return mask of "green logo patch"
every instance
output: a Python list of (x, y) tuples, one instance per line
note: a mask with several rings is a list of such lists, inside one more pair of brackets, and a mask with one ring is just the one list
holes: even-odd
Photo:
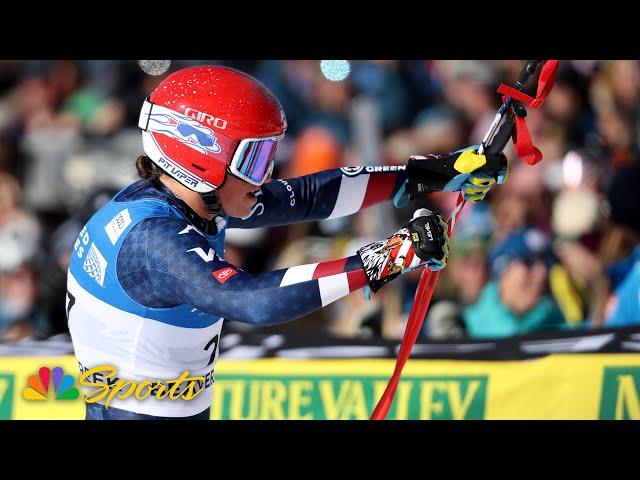
[(640, 367), (605, 367), (602, 388), (602, 392), (599, 416), (600, 419), (617, 420), (640, 420)]

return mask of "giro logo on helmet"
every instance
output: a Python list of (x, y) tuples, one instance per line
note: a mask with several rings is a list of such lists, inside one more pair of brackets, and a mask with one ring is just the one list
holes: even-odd
[(227, 126), (227, 121), (221, 118), (217, 118), (209, 114), (190, 108), (186, 108), (184, 114), (204, 124), (212, 126), (221, 130), (225, 129)]

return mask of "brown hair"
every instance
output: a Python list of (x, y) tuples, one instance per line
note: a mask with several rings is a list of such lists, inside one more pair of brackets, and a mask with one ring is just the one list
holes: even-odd
[(152, 160), (148, 156), (142, 155), (137, 158), (135, 165), (139, 176), (143, 179), (156, 179), (160, 177), (162, 173), (162, 170), (154, 164)]

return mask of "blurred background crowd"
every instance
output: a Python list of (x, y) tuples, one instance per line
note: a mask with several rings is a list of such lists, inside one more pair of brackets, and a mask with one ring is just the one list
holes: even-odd
[[(284, 107), (290, 126), (277, 154), (274, 177), (290, 178), (332, 168), (367, 164), (404, 165), (411, 154), (445, 153), (480, 142), (500, 104), (499, 83), (513, 83), (524, 61), (480, 61), (474, 60), (358, 61), (342, 62), (338, 78), (317, 60), (255, 61), (172, 61), (161, 75), (140, 61), (0, 61), (0, 340), (5, 342), (63, 334), (67, 331), (65, 307), (66, 271), (73, 242), (85, 221), (118, 190), (136, 179), (135, 160), (143, 151), (137, 120), (143, 100), (164, 77), (177, 69), (196, 64), (220, 64), (238, 68), (257, 77), (273, 91)], [(628, 324), (615, 313), (621, 303), (638, 299), (621, 298), (619, 292), (639, 258), (640, 204), (633, 188), (639, 184), (640, 104), (640, 61), (588, 61), (561, 61), (555, 88), (541, 110), (529, 110), (526, 124), (545, 159), (533, 168), (516, 159), (510, 143), (506, 151), (512, 165), (507, 183), (494, 189), (484, 202), (466, 206), (455, 234), (448, 266), (442, 273), (423, 330), (423, 339), (497, 338), (543, 331), (586, 329)], [(256, 230), (230, 230), (227, 237), (227, 260), (252, 273), (352, 255), (362, 244), (388, 236), (409, 219), (416, 208), (425, 207), (449, 215), (457, 196), (442, 192), (399, 207), (380, 205), (349, 218)], [(317, 332), (342, 337), (400, 339), (421, 272), (414, 270), (367, 299), (361, 290), (305, 318), (270, 329), (281, 332)], [(226, 328), (244, 331), (254, 328), (230, 321)]]

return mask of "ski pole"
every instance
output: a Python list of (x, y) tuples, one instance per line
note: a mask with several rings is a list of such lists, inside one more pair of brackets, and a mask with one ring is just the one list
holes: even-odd
[[(371, 417), (372, 420), (381, 420), (385, 419), (393, 401), (402, 372), (404, 366), (409, 357), (421, 328), (439, 276), (439, 271), (432, 271), (425, 269), (421, 275), (400, 347), (393, 374)], [(482, 154), (486, 151), (493, 153), (501, 152), (505, 147), (513, 133), (515, 125), (514, 103), (511, 96), (507, 96), (504, 101), (483, 139), (477, 153)], [(542, 61), (530, 60), (522, 69), (514, 86), (515, 90), (521, 92), (529, 79), (535, 72)], [(456, 223), (465, 204), (462, 193), (459, 193), (455, 207), (450, 216), (448, 223), (448, 229), (449, 237), (452, 238)], [(524, 116), (526, 112), (520, 103), (515, 103), (519, 115)], [(548, 90), (552, 88), (554, 82), (552, 78)], [(501, 120), (507, 115), (501, 126)], [(555, 76), (555, 69), (551, 75)], [(545, 96), (549, 94), (547, 90)]]

